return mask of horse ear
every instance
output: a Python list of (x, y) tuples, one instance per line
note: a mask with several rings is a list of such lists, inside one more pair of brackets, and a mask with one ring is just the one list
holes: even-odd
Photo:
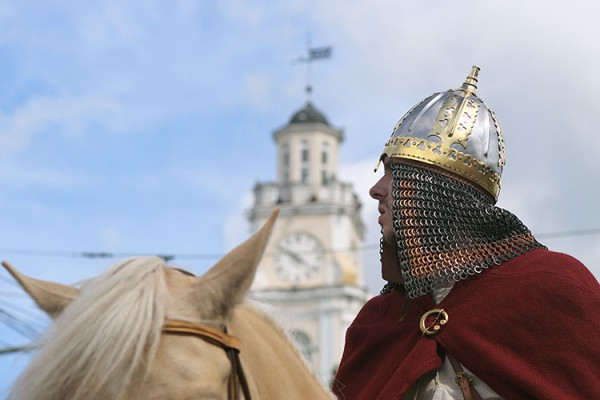
[(199, 308), (203, 308), (202, 312), (206, 313), (208, 304), (212, 304), (213, 317), (225, 317), (231, 309), (242, 301), (252, 284), (259, 263), (262, 257), (274, 224), (279, 212), (277, 207), (260, 230), (244, 242), (225, 255), (206, 273), (198, 279), (195, 290)]
[(43, 311), (45, 311), (50, 317), (55, 318), (60, 314), (67, 305), (79, 295), (79, 291), (73, 287), (56, 283), (31, 278), (20, 273), (6, 261), (3, 261), (2, 264), (20, 285), (29, 295)]

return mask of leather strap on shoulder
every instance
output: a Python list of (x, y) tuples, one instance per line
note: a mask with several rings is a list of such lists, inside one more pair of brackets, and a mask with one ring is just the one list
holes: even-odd
[(465, 372), (460, 364), (453, 357), (446, 353), (446, 356), (450, 362), (456, 374), (455, 380), (462, 392), (464, 400), (482, 400), (480, 396), (472, 384), (472, 378)]

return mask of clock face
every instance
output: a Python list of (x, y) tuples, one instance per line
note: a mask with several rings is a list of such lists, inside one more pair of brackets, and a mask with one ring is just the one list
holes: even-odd
[(292, 283), (300, 283), (312, 277), (319, 269), (321, 265), (323, 257), (323, 249), (317, 238), (307, 233), (300, 232), (287, 235), (279, 244), (276, 250), (275, 259), (275, 263), (276, 269), (282, 279)]

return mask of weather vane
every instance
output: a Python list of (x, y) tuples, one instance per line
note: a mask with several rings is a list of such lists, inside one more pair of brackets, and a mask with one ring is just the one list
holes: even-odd
[(312, 92), (311, 77), (311, 63), (314, 61), (327, 59), (331, 57), (332, 51), (332, 46), (316, 47), (311, 47), (310, 36), (307, 41), (307, 52), (306, 56), (301, 57), (296, 60), (295, 59), (295, 63), (305, 63), (307, 67), (307, 82), (305, 90), (307, 97), (307, 101), (310, 101), (310, 97)]

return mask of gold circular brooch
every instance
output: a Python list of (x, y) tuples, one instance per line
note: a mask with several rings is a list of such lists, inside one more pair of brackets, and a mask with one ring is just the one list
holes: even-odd
[[(432, 336), (438, 334), (448, 321), (449, 319), (448, 315), (444, 309), (432, 309), (422, 315), (419, 326), (423, 334), (428, 336)], [(427, 321), (430, 317), (434, 318), (430, 321)]]

